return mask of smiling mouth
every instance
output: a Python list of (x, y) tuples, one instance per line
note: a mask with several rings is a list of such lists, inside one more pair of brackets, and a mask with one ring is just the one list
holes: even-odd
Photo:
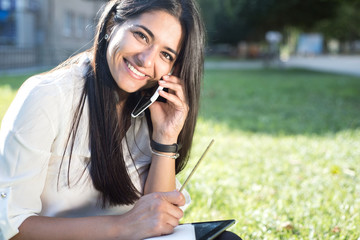
[(132, 65), (126, 60), (125, 59), (126, 63), (126, 64), (131, 71), (132, 72), (136, 75), (140, 77), (145, 77), (146, 75), (140, 72)]

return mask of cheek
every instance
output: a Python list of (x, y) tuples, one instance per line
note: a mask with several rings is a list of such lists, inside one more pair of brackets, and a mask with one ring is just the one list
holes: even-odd
[(162, 79), (162, 77), (169, 74), (171, 70), (171, 67), (170, 69), (169, 65), (164, 64), (164, 63), (160, 58), (155, 64), (155, 70), (154, 68), (155, 72), (155, 79)]
[(172, 69), (172, 65), (167, 64), (163, 64), (165, 65), (161, 67), (161, 71), (162, 75), (171, 75), (173, 74)]
[(110, 64), (110, 62), (114, 62), (117, 58), (119, 54), (120, 53), (122, 52), (122, 48), (121, 44), (109, 44), (109, 46), (107, 50), (107, 58), (109, 62)]
[(119, 68), (122, 62), (123, 51), (122, 48), (123, 48), (122, 44), (114, 45), (116, 44), (109, 44), (106, 55), (109, 68), (114, 78), (114, 75), (118, 75), (117, 71), (119, 71), (118, 67)]
[(126, 53), (126, 46), (128, 46), (129, 38), (128, 34), (125, 33), (121, 31), (119, 31), (110, 38), (110, 41), (108, 45), (107, 52), (107, 58), (109, 62), (114, 62), (118, 57), (116, 56), (123, 54), (125, 51)]

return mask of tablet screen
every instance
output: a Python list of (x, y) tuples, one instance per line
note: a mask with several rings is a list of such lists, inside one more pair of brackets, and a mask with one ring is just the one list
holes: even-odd
[(196, 238), (198, 240), (204, 240), (213, 239), (216, 237), (236, 222), (233, 219), (231, 220), (212, 221), (210, 222), (203, 222), (191, 223), (195, 226), (195, 230)]

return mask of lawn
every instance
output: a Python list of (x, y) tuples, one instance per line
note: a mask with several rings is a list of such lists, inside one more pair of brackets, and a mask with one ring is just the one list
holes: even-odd
[[(187, 188), (193, 200), (182, 221), (186, 222), (234, 218), (238, 222), (230, 229), (245, 239), (358, 239), (360, 235), (360, 107), (360, 78), (320, 73), (302, 70), (206, 70), (202, 100), (202, 105), (189, 164), (179, 177), (183, 181), (211, 139), (215, 139), (215, 143), (191, 180)], [(0, 77), (0, 117), (2, 117), (16, 90), (25, 77), (12, 78)]]
[(232, 229), (244, 239), (358, 239), (360, 235), (360, 107), (360, 78), (319, 73), (301, 70), (248, 70), (208, 70), (205, 76), (202, 106), (190, 163), (181, 175), (183, 180), (211, 139), (215, 138), (215, 143), (190, 183), (188, 189), (194, 201), (185, 214), (184, 222), (233, 218), (238, 222)]
[(28, 76), (26, 75), (24, 76), (0, 76), (0, 120), (2, 119), (13, 98), (15, 97), (17, 90)]

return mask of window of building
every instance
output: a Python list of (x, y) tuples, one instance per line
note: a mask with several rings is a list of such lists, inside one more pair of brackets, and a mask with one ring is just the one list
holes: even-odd
[(11, 0), (1, 0), (0, 3), (0, 8), (1, 10), (5, 10), (6, 11), (11, 9)]
[(0, 0), (0, 45), (12, 45), (16, 44), (16, 24), (14, 12), (15, 10), (15, 0)]
[(92, 39), (94, 37), (95, 31), (94, 19), (93, 18), (89, 18), (87, 19), (86, 32), (86, 38), (88, 39)]
[(64, 21), (63, 34), (68, 37), (72, 35), (73, 31), (74, 18), (74, 14), (70, 11), (66, 11), (65, 14)]
[(78, 37), (82, 37), (84, 36), (85, 26), (86, 28), (85, 24), (86, 26), (85, 17), (83, 16), (79, 16), (77, 17), (76, 26), (76, 36)]

